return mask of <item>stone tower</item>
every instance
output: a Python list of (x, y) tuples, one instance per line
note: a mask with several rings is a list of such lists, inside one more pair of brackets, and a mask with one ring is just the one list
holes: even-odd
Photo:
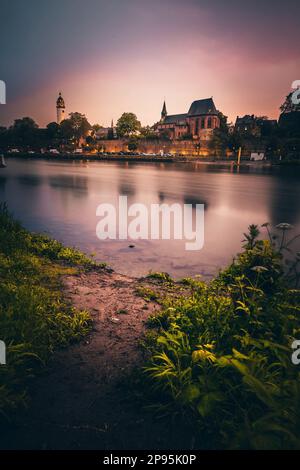
[(65, 103), (63, 98), (62, 97), (61, 93), (59, 93), (59, 97), (58, 97), (56, 102), (57, 116), (57, 124), (60, 124), (65, 118)]

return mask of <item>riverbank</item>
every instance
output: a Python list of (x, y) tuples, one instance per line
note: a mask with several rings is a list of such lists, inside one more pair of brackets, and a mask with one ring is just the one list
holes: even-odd
[(162, 288), (154, 277), (139, 279), (118, 274), (73, 249), (64, 247), (59, 243), (44, 236), (31, 234), (14, 221), (6, 209), (2, 206), (0, 230), (0, 266), (2, 282), (0, 296), (0, 324), (1, 338), (7, 345), (7, 364), (0, 366), (1, 390), (1, 431), (0, 448), (5, 449), (74, 449), (78, 448), (91, 449), (144, 449), (181, 447), (182, 432), (173, 432), (171, 420), (159, 420), (154, 414), (144, 409), (145, 401), (142, 393), (134, 384), (135, 371), (144, 363), (144, 354), (141, 343), (146, 334), (147, 319), (161, 310), (158, 298), (168, 287)]
[(189, 277), (175, 282), (165, 273), (154, 273), (139, 279), (113, 272), (104, 265), (97, 264), (76, 250), (64, 247), (54, 240), (27, 232), (2, 207), (1, 216), (1, 274), (2, 280), (0, 330), (8, 347), (7, 366), (0, 365), (2, 418), (0, 449), (206, 449), (211, 448), (300, 449), (297, 403), (299, 399), (299, 373), (292, 360), (291, 342), (299, 333), (299, 256), (288, 270), (282, 252), (292, 243), (285, 235), (288, 223), (277, 227), (278, 248), (268, 240), (260, 240), (258, 226), (250, 226), (245, 238), (242, 253), (209, 284)]
[(30, 379), (42, 370), (55, 349), (79, 340), (87, 334), (91, 325), (90, 316), (86, 310), (78, 310), (66, 302), (61, 292), (61, 276), (77, 272), (79, 269), (102, 268), (77, 250), (63, 247), (60, 243), (45, 236), (32, 234), (27, 231), (16, 221), (12, 217), (4, 204), (0, 204), (0, 275), (1, 279), (0, 302), (0, 337), (5, 350), (4, 364), (0, 364), (0, 376), (1, 380), (0, 395), (0, 419), (10, 416), (21, 407), (26, 405), (28, 398), (27, 392)]
[(65, 162), (67, 161), (71, 162), (75, 161), (80, 162), (101, 162), (105, 161), (112, 162), (139, 162), (143, 163), (147, 162), (160, 163), (192, 163), (203, 164), (213, 166), (221, 166), (225, 168), (230, 168), (234, 169), (241, 168), (260, 168), (283, 167), (291, 167), (300, 168), (300, 160), (276, 160), (250, 161), (249, 158), (242, 158), (239, 166), (236, 159), (231, 158), (199, 157), (191, 155), (174, 155), (170, 156), (162, 155), (148, 155), (96, 154), (90, 154), (86, 153), (82, 154), (61, 154), (57, 155), (45, 154), (30, 154), (26, 153), (10, 154), (5, 153), (5, 159), (8, 160), (11, 158), (18, 158), (30, 160), (46, 160), (59, 162), (60, 161)]
[[(20, 153), (16, 154), (5, 154), (5, 158), (9, 160), (11, 158), (22, 158), (30, 160), (35, 159), (42, 159), (54, 161), (79, 161), (84, 162), (93, 161), (132, 162), (136, 162), (181, 163), (189, 163), (193, 162), (214, 165), (223, 165), (228, 167), (237, 166), (237, 162), (233, 159), (224, 158), (224, 159), (212, 157), (204, 157), (176, 155), (169, 156), (163, 155), (146, 155), (98, 154), (90, 154), (86, 153), (82, 154), (57, 154), (53, 155), (49, 154), (37, 154)], [(280, 162), (273, 163), (270, 161), (251, 161), (248, 159), (242, 159), (240, 165), (240, 166), (263, 167), (268, 167), (276, 164), (280, 164)]]

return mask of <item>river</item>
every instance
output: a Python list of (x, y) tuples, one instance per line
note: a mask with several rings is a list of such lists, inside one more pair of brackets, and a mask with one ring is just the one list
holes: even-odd
[[(80, 162), (65, 162), (52, 160), (9, 158), (7, 168), (0, 170), (0, 201), (7, 201), (9, 208), (28, 229), (47, 233), (68, 245), (77, 247), (89, 254), (93, 253), (97, 260), (106, 262), (118, 272), (139, 276), (151, 271), (166, 271), (177, 278), (199, 274), (205, 279), (216, 273), (222, 267), (229, 263), (241, 248), (241, 241), (248, 225), (270, 222), (273, 226), (284, 221), (294, 225), (293, 233), (300, 233), (300, 171), (289, 168), (241, 168), (239, 174), (224, 166), (198, 163)], [(96, 207), (103, 202), (116, 204), (119, 195), (128, 196), (128, 205), (137, 202), (148, 206), (153, 203), (205, 204), (205, 235), (203, 248), (198, 251), (186, 251), (184, 240), (108, 240), (100, 241), (96, 235), (96, 227), (99, 219), (96, 215)]]

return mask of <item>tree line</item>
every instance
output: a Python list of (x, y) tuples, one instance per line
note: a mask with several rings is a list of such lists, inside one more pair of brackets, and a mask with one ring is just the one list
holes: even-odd
[[(57, 148), (64, 150), (73, 150), (81, 146), (86, 146), (90, 149), (99, 150), (103, 145), (102, 140), (118, 137), (128, 139), (128, 149), (133, 151), (138, 149), (139, 141), (143, 139), (151, 140), (158, 139), (171, 140), (168, 135), (158, 134), (153, 127), (147, 126), (143, 127), (135, 114), (127, 111), (118, 119), (115, 129), (105, 128), (103, 133), (99, 132), (104, 128), (98, 124), (91, 125), (84, 114), (73, 112), (59, 124), (51, 122), (44, 128), (39, 128), (38, 124), (30, 117), (16, 119), (10, 127), (0, 127), (0, 150), (15, 148), (25, 151), (29, 150), (38, 151), (42, 149)], [(212, 138), (208, 144), (211, 153), (216, 157), (224, 156), (228, 152), (235, 152), (239, 147), (253, 151), (265, 151), (268, 156), (288, 157), (297, 158), (300, 154), (300, 112), (281, 114), (279, 123), (271, 126), (271, 121), (265, 116), (250, 116), (252, 124), (246, 131), (235, 126), (228, 124), (226, 116), (219, 112), (220, 128), (214, 129)], [(197, 141), (194, 145), (200, 154), (202, 143)], [(192, 136), (182, 136), (182, 141)]]
[[(0, 125), (0, 149), (6, 149), (14, 147), (24, 150), (28, 149), (39, 150), (42, 148), (76, 148), (81, 144), (86, 144), (90, 146), (96, 146), (99, 139), (97, 134), (102, 127), (98, 124), (91, 125), (84, 114), (78, 112), (74, 112), (69, 114), (68, 118), (64, 120), (59, 124), (55, 122), (51, 122), (44, 128), (39, 128), (38, 124), (31, 117), (27, 117), (16, 119), (12, 125), (7, 128)], [(118, 137), (131, 137), (139, 135), (146, 138), (150, 138), (155, 136), (153, 129), (148, 126), (143, 127), (134, 113), (123, 113), (117, 123), (115, 131)], [(112, 138), (116, 135), (108, 132), (107, 137)]]

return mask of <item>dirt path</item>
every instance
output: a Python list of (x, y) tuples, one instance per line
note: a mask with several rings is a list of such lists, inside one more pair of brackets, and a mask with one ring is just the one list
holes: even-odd
[(143, 353), (138, 343), (145, 331), (145, 322), (149, 315), (158, 309), (159, 305), (153, 302), (147, 302), (135, 293), (140, 280), (105, 271), (87, 273), (65, 277), (64, 282), (66, 296), (77, 308), (90, 310), (93, 320), (93, 331), (83, 342), (72, 346), (55, 354), (45, 375), (34, 381), (31, 405), (27, 412), (18, 417), (18, 423), (8, 430), (2, 441), (4, 448), (61, 449), (146, 449), (182, 447), (183, 441), (178, 441), (177, 432), (170, 423), (163, 422), (144, 410), (139, 399), (126, 379), (141, 362)]

